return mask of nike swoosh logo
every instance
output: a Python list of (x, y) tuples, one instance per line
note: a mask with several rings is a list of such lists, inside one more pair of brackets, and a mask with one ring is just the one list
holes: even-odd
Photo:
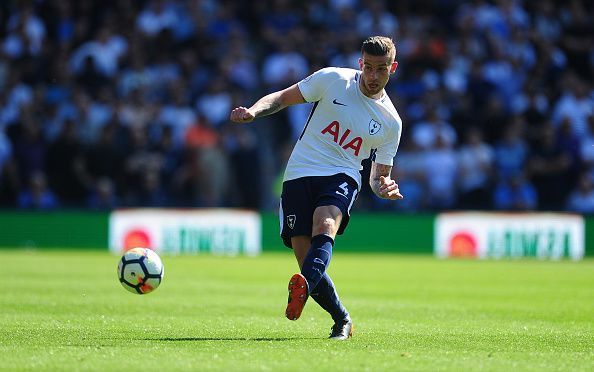
[(333, 104), (345, 106), (347, 106), (346, 104), (339, 102), (335, 99), (331, 102), (333, 102)]

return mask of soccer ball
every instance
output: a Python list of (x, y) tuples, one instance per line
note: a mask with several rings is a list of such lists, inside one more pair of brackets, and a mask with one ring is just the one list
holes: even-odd
[(164, 272), (164, 268), (161, 259), (153, 250), (145, 248), (134, 248), (125, 252), (118, 263), (117, 272), (118, 278), (123, 287), (130, 292), (137, 294), (146, 294), (155, 290), (160, 284), (163, 278)]

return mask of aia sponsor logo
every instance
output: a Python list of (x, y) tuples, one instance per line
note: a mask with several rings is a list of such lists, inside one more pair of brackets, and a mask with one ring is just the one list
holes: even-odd
[(333, 121), (326, 127), (320, 132), (325, 135), (331, 135), (334, 142), (341, 146), (345, 150), (349, 150), (353, 151), (355, 156), (358, 156), (363, 142), (362, 138), (358, 136), (351, 136), (351, 130), (347, 129), (343, 132), (338, 121)]

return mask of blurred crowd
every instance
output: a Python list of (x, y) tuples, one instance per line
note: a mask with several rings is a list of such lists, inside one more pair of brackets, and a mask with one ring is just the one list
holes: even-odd
[[(324, 66), (357, 67), (362, 39), (376, 33), (393, 37), (400, 67), (386, 89), (405, 123), (393, 173), (406, 199), (396, 203), (379, 200), (364, 186), (356, 208), (410, 212), (459, 209), (508, 210), (564, 210), (594, 214), (594, 3), (583, 0), (476, 0), (472, 1), (272, 0), (241, 2), (230, 0), (7, 0), (0, 3), (0, 207), (34, 209), (69, 208), (109, 209), (119, 207), (234, 207), (275, 210), (284, 165), (311, 109), (309, 104), (295, 106), (250, 125), (229, 124), (228, 115), (233, 106), (248, 106), (264, 94), (290, 85)], [(368, 163), (362, 172), (368, 178)]]

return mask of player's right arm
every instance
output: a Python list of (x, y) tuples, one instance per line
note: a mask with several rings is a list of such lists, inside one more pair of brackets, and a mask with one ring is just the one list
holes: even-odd
[(243, 107), (238, 107), (232, 110), (230, 117), (231, 122), (244, 123), (250, 122), (257, 118), (275, 113), (283, 109), (288, 106), (306, 102), (297, 84), (295, 84), (285, 89), (269, 94), (260, 99), (249, 108)]

